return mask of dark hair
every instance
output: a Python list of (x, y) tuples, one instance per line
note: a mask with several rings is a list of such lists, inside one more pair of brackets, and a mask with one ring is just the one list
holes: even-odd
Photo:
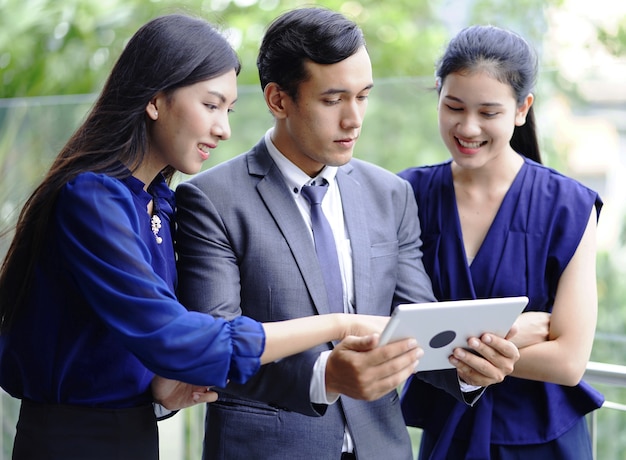
[[(201, 19), (179, 14), (173, 14), (154, 19), (143, 26), (134, 34), (121, 54), (91, 111), (57, 156), (44, 179), (27, 200), (19, 215), (14, 237), (0, 271), (0, 332), (8, 328), (30, 288), (34, 264), (39, 254), (48, 223), (54, 210), (55, 201), (63, 186), (82, 172), (104, 172), (114, 177), (122, 178), (127, 176), (141, 164), (147, 152), (147, 116), (144, 110), (157, 93), (170, 94), (178, 88), (223, 75), (233, 69), (239, 74), (240, 62), (236, 54), (225, 38), (209, 23)], [(162, 172), (168, 182), (175, 171), (169, 165)]]
[(257, 64), (262, 89), (270, 82), (274, 82), (292, 98), (297, 99), (299, 84), (308, 78), (304, 63), (311, 61), (318, 64), (332, 64), (342, 61), (356, 53), (360, 47), (365, 46), (365, 40), (362, 31), (355, 23), (339, 13), (321, 7), (307, 7), (292, 10), (280, 16), (271, 23), (265, 34), (260, 47)]
[[(494, 78), (501, 82), (511, 86), (515, 94), (518, 105), (522, 104), (527, 95), (532, 92), (535, 84), (537, 71), (537, 57), (534, 51), (524, 39), (516, 33), (493, 26), (483, 26), (479, 25), (469, 27), (462, 30), (451, 40), (437, 66), (436, 72), (439, 92), (446, 77), (451, 73), (458, 73), (479, 71), (485, 71)], [(541, 158), (536, 131), (533, 107), (531, 106), (526, 118), (526, 123), (522, 126), (516, 126), (510, 144), (515, 151), (541, 164)]]

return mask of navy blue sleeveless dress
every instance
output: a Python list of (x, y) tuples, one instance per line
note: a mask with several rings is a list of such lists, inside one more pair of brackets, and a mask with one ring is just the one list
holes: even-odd
[[(422, 231), (424, 265), (432, 281), (435, 296), (441, 301), (448, 300), (526, 295), (531, 299), (525, 311), (551, 312), (559, 279), (580, 242), (593, 206), (598, 216), (603, 203), (597, 193), (554, 170), (524, 158), (524, 163), (506, 195), (479, 251), (470, 266), (466, 261), (452, 178), (450, 160), (436, 165), (407, 169), (399, 175), (409, 181), (415, 192)], [(584, 415), (600, 407), (604, 399), (602, 395), (582, 380), (575, 388), (512, 377), (507, 377), (503, 383), (488, 387), (479, 402), (473, 407), (458, 402), (445, 393), (417, 378), (411, 378), (403, 388), (402, 407), (407, 425), (424, 429), (420, 459), (476, 459), (540, 458), (559, 459), (581, 458), (581, 448), (591, 454), (589, 437), (586, 433)]]

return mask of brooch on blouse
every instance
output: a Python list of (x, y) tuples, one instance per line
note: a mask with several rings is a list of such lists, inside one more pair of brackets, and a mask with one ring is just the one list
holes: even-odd
[(155, 237), (157, 244), (161, 244), (163, 240), (162, 241), (162, 237), (158, 235), (160, 229), (162, 225), (161, 226), (161, 221), (160, 217), (156, 214), (153, 214), (151, 218), (151, 229)]

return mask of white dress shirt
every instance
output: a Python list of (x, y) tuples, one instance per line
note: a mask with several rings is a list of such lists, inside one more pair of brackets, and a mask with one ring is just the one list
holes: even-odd
[[(342, 277), (344, 312), (349, 313), (354, 313), (354, 290), (352, 264), (352, 254), (350, 242), (344, 220), (343, 210), (340, 192), (335, 179), (337, 167), (325, 166), (316, 178), (311, 178), (282, 154), (274, 145), (271, 140), (271, 135), (273, 127), (265, 133), (265, 142), (268, 152), (279, 169), (293, 197), (304, 220), (308, 226), (312, 240), (313, 238), (310, 211), (310, 205), (300, 192), (301, 188), (306, 185), (320, 185), (323, 180), (327, 181), (329, 189), (322, 202), (322, 209), (332, 229), (338, 254), (340, 268)], [(325, 383), (325, 371), (327, 359), (331, 351), (327, 351), (320, 354), (315, 364), (310, 389), (311, 402), (318, 404), (334, 404), (339, 398), (340, 394), (327, 394)], [(343, 452), (353, 452), (354, 448), (352, 440), (346, 426), (344, 437)]]

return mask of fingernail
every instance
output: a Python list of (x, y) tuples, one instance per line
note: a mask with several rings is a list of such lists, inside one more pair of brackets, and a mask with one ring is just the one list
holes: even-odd
[(412, 349), (417, 347), (418, 345), (417, 341), (414, 339), (409, 339), (408, 343), (409, 349)]

